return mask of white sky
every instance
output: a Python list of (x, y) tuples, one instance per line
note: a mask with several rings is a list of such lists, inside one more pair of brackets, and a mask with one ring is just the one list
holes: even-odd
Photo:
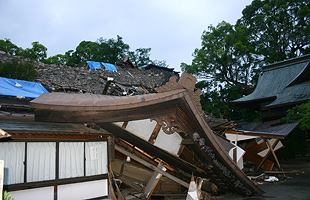
[(52, 56), (58, 54), (64, 54), (66, 51), (75, 49), (82, 40), (95, 42), (98, 38), (102, 37), (107, 39), (112, 38), (116, 39), (117, 35), (120, 35), (125, 43), (130, 45), (131, 52), (138, 48), (151, 48), (151, 60), (165, 60), (169, 66), (179, 72), (181, 61), (190, 64), (192, 60), (192, 54), (195, 48), (200, 48), (201, 42), (201, 36), (204, 30), (211, 24), (215, 26), (223, 20), (233, 24), (242, 16), (242, 10), (253, 1), (249, 0), (83, 0), (0, 0), (0, 39), (8, 38), (11, 42), (22, 48), (30, 48), (32, 42), (36, 41), (48, 48), (48, 56)]

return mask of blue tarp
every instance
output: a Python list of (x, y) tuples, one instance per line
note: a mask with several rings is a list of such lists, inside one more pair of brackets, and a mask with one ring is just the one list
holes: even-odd
[(106, 70), (115, 71), (117, 72), (117, 67), (116, 69), (115, 65), (108, 63), (99, 62), (93, 61), (86, 61), (90, 68), (91, 69), (102, 69), (101, 67), (101, 63), (105, 68)]
[(106, 69), (106, 70), (115, 71), (117, 72), (117, 70), (115, 66), (115, 65), (108, 63), (102, 63), (104, 62), (100, 63), (103, 64)]
[(90, 69), (101, 69), (101, 67), (100, 62), (90, 61), (86, 61), (89, 66)]
[(28, 81), (12, 79), (1, 77), (0, 78), (0, 95), (11, 96), (20, 96), (30, 98), (35, 98), (39, 96), (44, 93), (50, 93), (39, 83), (37, 83)]

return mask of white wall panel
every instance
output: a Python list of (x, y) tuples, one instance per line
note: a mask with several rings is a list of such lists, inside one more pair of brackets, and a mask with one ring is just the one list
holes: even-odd
[(42, 188), (30, 189), (19, 191), (14, 191), (8, 193), (11, 194), (14, 200), (54, 200), (54, 187), (46, 187)]
[(108, 183), (107, 179), (103, 180), (100, 180), (87, 182), (71, 184), (63, 185), (58, 186), (58, 200), (77, 200), (88, 199), (105, 196), (108, 196)]
[(172, 134), (167, 134), (161, 129), (158, 135), (154, 144), (156, 146), (165, 150), (169, 152), (177, 155), (178, 152), (182, 141), (182, 137), (177, 133), (176, 132)]
[[(126, 130), (143, 139), (146, 141), (148, 141), (153, 131), (156, 126), (157, 122), (155, 120), (151, 121), (149, 120), (151, 119), (145, 119), (143, 120), (129, 121), (128, 126), (127, 124)], [(117, 125), (121, 127), (123, 123), (117, 122), (119, 123), (114, 123)]]

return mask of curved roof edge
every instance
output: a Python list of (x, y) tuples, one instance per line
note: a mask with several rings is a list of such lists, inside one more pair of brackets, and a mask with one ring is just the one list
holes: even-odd
[(256, 101), (262, 101), (275, 99), (284, 92), (287, 91), (286, 88), (295, 84), (307, 78), (310, 73), (310, 54), (308, 54), (303, 56), (279, 62), (266, 66), (262, 67), (264, 72), (259, 76), (258, 82), (254, 91), (250, 94), (241, 98), (237, 99), (231, 102), (237, 104), (248, 103)]

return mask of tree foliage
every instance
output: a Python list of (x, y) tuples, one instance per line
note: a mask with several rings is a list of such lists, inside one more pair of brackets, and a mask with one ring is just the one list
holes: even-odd
[(51, 64), (66, 65), (66, 64), (68, 60), (69, 56), (66, 55), (68, 54), (63, 55), (61, 54), (57, 54), (57, 55), (49, 57), (49, 58), (42, 60), (45, 64)]
[(224, 87), (220, 86), (218, 90), (212, 90), (212, 87), (209, 82), (205, 81), (201, 81), (196, 84), (197, 88), (205, 89), (201, 96), (201, 102), (203, 110), (214, 116), (222, 118), (233, 119), (237, 120), (238, 119), (245, 119), (249, 121), (259, 121), (259, 116), (257, 111), (251, 110), (244, 108), (239, 107), (231, 103), (231, 100), (237, 99), (241, 97), (240, 91), (241, 89), (237, 86), (228, 86)]
[(17, 52), (21, 49), (14, 44), (8, 39), (3, 39), (5, 40), (0, 40), (0, 50), (8, 53), (12, 55), (16, 55), (16, 51)]
[(44, 60), (47, 56), (47, 48), (43, 45), (37, 41), (32, 43), (32, 48), (26, 48), (25, 50), (21, 49), (20, 50), (16, 55), (20, 55), (26, 58), (28, 58), (34, 61), (40, 61)]
[(251, 81), (257, 67), (255, 57), (251, 53), (251, 47), (247, 43), (247, 36), (241, 31), (237, 32), (234, 26), (224, 21), (215, 26), (209, 26), (207, 31), (203, 31), (201, 49), (195, 49), (193, 56), (194, 58), (191, 65), (189, 65), (182, 63), (182, 70), (196, 75), (200, 78), (206, 79), (215, 87), (220, 85), (239, 86), (246, 92), (252, 85)]
[[(205, 106), (207, 112), (218, 113), (217, 117), (241, 116), (238, 109), (228, 102), (237, 98), (250, 94), (253, 90), (259, 75), (259, 66), (268, 63), (279, 61), (308, 53), (310, 53), (310, 13), (309, 2), (297, 0), (255, 0), (242, 11), (243, 15), (237, 22), (235, 26), (223, 21), (216, 26), (209, 26), (207, 30), (203, 32), (201, 39), (201, 48), (196, 48), (193, 54), (193, 59), (191, 64), (181, 63), (181, 70), (197, 76), (198, 80), (201, 79), (209, 84), (202, 84), (204, 93), (202, 102), (208, 103), (217, 101), (220, 105), (213, 109), (209, 106)], [(218, 107), (221, 111), (215, 112)]]
[(152, 48), (139, 48), (135, 50), (137, 51), (131, 52), (129, 52), (129, 57), (133, 64), (137, 66), (141, 66), (146, 65), (151, 63), (150, 55), (151, 49)]
[(281, 120), (285, 123), (300, 122), (299, 128), (302, 130), (307, 131), (305, 130), (310, 130), (310, 102), (296, 106), (291, 109), (290, 108), (287, 112), (287, 115)]
[(35, 79), (38, 74), (36, 70), (35, 69), (34, 65), (28, 62), (24, 63), (19, 63), (17, 59), (14, 59), (10, 62), (4, 63), (2, 67), (0, 69), (0, 77), (12, 78), (13, 79), (26, 80), (30, 81)]
[[(236, 115), (238, 108), (231, 104), (230, 101), (239, 98), (252, 92), (254, 83), (256, 79), (253, 79), (257, 71), (258, 58), (252, 53), (252, 48), (248, 43), (247, 34), (246, 30), (240, 28), (236, 30), (235, 26), (223, 21), (216, 26), (209, 26), (207, 31), (203, 31), (201, 48), (194, 51), (194, 58), (191, 65), (183, 63), (181, 65), (182, 71), (184, 71), (195, 75), (204, 80), (205, 84), (200, 84), (205, 93), (202, 97), (203, 99), (202, 103), (212, 103), (207, 105), (203, 106), (207, 111), (218, 117), (222, 117), (229, 118), (235, 115), (240, 117), (243, 115)], [(234, 109), (235, 114), (231, 113)], [(219, 104), (213, 106), (214, 103)], [(217, 112), (216, 109), (220, 109)]]
[(10, 55), (22, 56), (26, 58), (28, 58), (34, 61), (40, 61), (44, 60), (47, 56), (47, 48), (43, 45), (41, 44), (37, 41), (32, 43), (32, 48), (28, 48), (24, 49), (15, 45), (8, 39), (3, 39), (5, 40), (0, 40), (0, 50), (12, 54)]
[(75, 51), (71, 52), (67, 52), (66, 55), (69, 55), (69, 57), (67, 65), (75, 66), (82, 63), (86, 61), (98, 61), (110, 63), (114, 64), (115, 63), (121, 60), (126, 53), (127, 53), (129, 49), (129, 45), (124, 43), (121, 36), (117, 36), (117, 39), (107, 39), (99, 38), (96, 42), (88, 41), (83, 41), (77, 46)]
[(282, 120), (283, 123), (289, 123), (300, 122), (299, 126), (283, 140), (283, 144), (285, 145), (285, 148), (278, 153), (280, 158), (283, 159), (289, 159), (294, 158), (297, 156), (303, 156), (305, 155), (307, 151), (306, 149), (306, 145), (305, 141), (307, 136), (307, 132), (310, 132), (310, 102), (296, 106), (291, 109), (287, 111), (287, 114)]
[(242, 13), (243, 14), (242, 18), (238, 20), (237, 25), (246, 27), (249, 32), (250, 40), (254, 47), (257, 54), (263, 56), (266, 63), (269, 63), (299, 56), (305, 54), (310, 53), (310, 2), (302, 0), (254, 0), (251, 4), (244, 9)]
[(130, 51), (130, 46), (124, 42), (122, 36), (117, 36), (116, 40), (112, 38), (108, 39), (100, 38), (95, 41), (83, 41), (77, 46), (75, 50), (70, 50), (62, 54), (58, 54), (47, 58), (47, 48), (43, 45), (36, 41), (32, 43), (32, 48), (28, 48), (24, 49), (19, 47), (14, 44), (8, 39), (0, 40), (0, 50), (11, 54), (12, 55), (22, 56), (30, 59), (34, 61), (39, 61), (43, 62), (47, 64), (52, 64), (67, 65), (75, 67), (87, 61), (94, 61), (110, 63), (114, 64), (122, 60), (126, 54), (128, 55), (135, 65), (140, 66), (147, 64), (159, 64), (163, 66), (167, 67), (166, 61), (160, 61), (156, 60), (152, 61), (150, 58), (151, 52), (151, 48), (139, 48), (134, 51)]

